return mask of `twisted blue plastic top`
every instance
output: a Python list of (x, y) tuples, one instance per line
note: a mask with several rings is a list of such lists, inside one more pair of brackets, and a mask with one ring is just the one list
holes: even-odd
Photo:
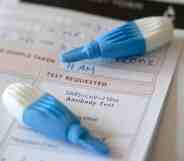
[(76, 116), (63, 104), (54, 97), (49, 94), (45, 94), (32, 104), (28, 107), (26, 109), (23, 115), (23, 119), (24, 123), (33, 129), (48, 137), (52, 139), (61, 140), (75, 144), (79, 145), (84, 148), (91, 151), (94, 151), (103, 155), (108, 155), (109, 153), (109, 149), (107, 145), (99, 139), (95, 137), (91, 136), (91, 135), (87, 129), (82, 127), (80, 123), (80, 121), (77, 116)]
[(122, 25), (112, 30), (112, 31), (98, 37), (93, 41), (79, 48), (74, 49), (65, 53), (60, 54), (60, 61), (63, 62), (70, 62), (79, 61), (85, 59), (91, 59), (99, 57), (106, 58), (124, 58), (134, 56), (143, 55), (145, 52), (146, 47), (146, 43), (144, 38), (142, 34), (137, 25), (133, 22), (129, 22), (127, 23)]

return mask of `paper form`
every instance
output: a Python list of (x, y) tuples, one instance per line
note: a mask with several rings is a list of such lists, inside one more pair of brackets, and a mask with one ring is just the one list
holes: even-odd
[[(112, 151), (112, 157), (106, 158), (94, 155), (85, 151), (62, 142), (56, 142), (43, 137), (27, 128), (20, 125), (7, 115), (5, 111), (0, 113), (3, 124), (0, 133), (0, 161), (48, 161), (53, 160), (74, 161), (78, 160), (83, 161), (92, 161), (96, 160), (105, 161), (144, 161), (146, 157), (154, 133), (157, 126), (165, 97), (174, 71), (178, 56), (182, 51), (182, 47), (180, 43), (176, 41), (169, 45), (144, 57), (132, 58), (124, 60), (104, 60), (100, 59), (92, 61), (85, 61), (76, 63), (64, 64), (59, 64), (58, 59), (58, 52), (70, 49), (94, 38), (99, 34), (107, 31), (122, 22), (95, 16), (88, 15), (66, 10), (56, 10), (45, 8), (25, 5), (20, 7), (18, 11), (14, 11), (0, 10), (0, 77), (0, 88), (1, 92), (9, 83), (16, 81), (26, 81), (37, 85), (46, 90), (65, 102), (73, 112), (77, 113), (81, 117), (83, 124), (89, 128), (93, 133), (102, 138), (108, 143)], [(41, 11), (44, 16), (38, 16)]]

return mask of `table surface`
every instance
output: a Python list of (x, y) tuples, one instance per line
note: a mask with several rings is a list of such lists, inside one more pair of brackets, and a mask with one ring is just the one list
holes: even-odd
[[(164, 106), (164, 108), (160, 122), (160, 127), (159, 127), (153, 144), (153, 148), (151, 150), (152, 154), (151, 155), (151, 161), (184, 161), (184, 86), (184, 69), (184, 52), (183, 52), (180, 57), (175, 74), (168, 93)], [(182, 40), (180, 41), (184, 41), (184, 31), (176, 31), (176, 36)]]

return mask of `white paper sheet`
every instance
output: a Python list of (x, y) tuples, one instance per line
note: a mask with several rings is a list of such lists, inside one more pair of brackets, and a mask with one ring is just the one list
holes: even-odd
[(180, 43), (176, 41), (169, 45), (144, 57), (132, 58), (125, 60), (103, 60), (85, 61), (77, 63), (67, 64), (59, 64), (58, 59), (58, 52), (70, 49), (92, 39), (97, 35), (107, 31), (120, 23), (119, 21), (88, 15), (66, 10), (48, 9), (48, 8), (25, 5), (19, 6), (18, 10), (0, 10), (0, 73), (0, 92), (10, 83), (16, 81), (26, 81), (40, 86), (45, 90), (53, 94), (63, 101), (70, 107), (72, 111), (80, 115), (83, 123), (95, 134), (102, 137), (109, 144), (113, 155), (109, 158), (105, 158), (88, 153), (83, 150), (61, 142), (55, 142), (47, 139), (34, 132), (19, 125), (8, 116), (1, 105), (0, 130), (0, 161), (46, 161), (55, 160), (72, 161), (76, 160), (85, 161), (99, 160), (110, 161), (144, 161), (146, 157), (155, 130), (158, 125), (160, 114), (162, 110), (162, 106), (174, 71), (178, 56), (182, 51), (182, 47)]

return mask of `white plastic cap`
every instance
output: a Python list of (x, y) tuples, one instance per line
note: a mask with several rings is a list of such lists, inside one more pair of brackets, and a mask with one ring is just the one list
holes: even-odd
[(162, 46), (169, 42), (173, 39), (174, 27), (172, 22), (169, 18), (161, 16), (159, 18), (159, 16), (157, 17), (150, 17), (139, 19), (135, 21), (136, 24), (139, 28), (146, 42), (146, 51), (149, 52)]
[(19, 121), (22, 122), (23, 114), (24, 111), (26, 107), (27, 107), (43, 95), (43, 93), (40, 89), (34, 88), (31, 85), (18, 83), (14, 83), (14, 84), (9, 85), (4, 91), (2, 95), (2, 101), (6, 108), (9, 113)]

